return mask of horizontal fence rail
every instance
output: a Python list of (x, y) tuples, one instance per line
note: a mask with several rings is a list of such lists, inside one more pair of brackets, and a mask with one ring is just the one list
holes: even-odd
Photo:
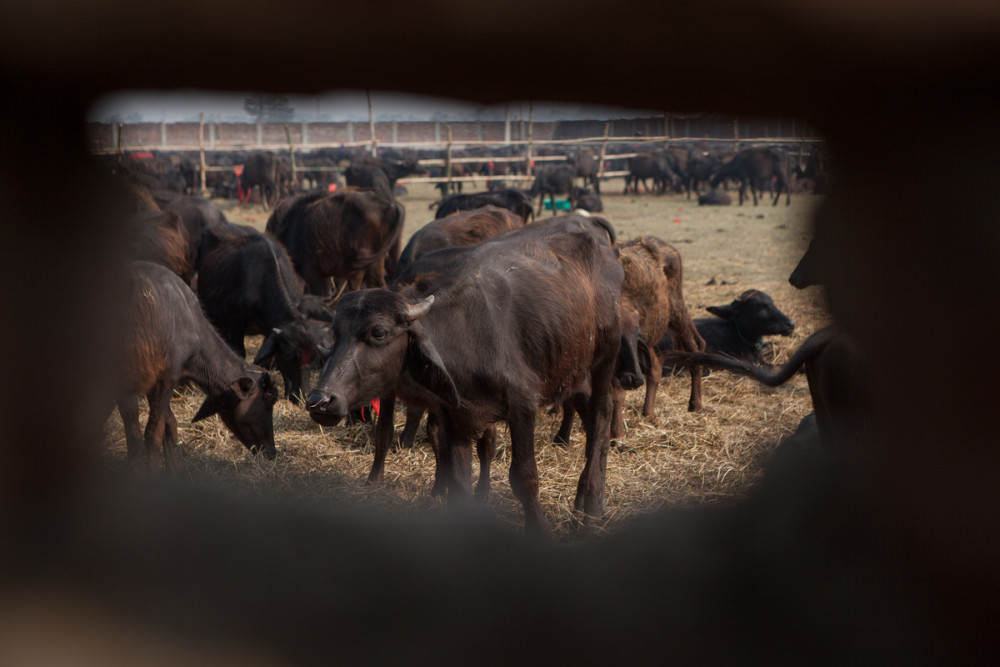
[[(301, 164), (311, 151), (327, 149), (367, 149), (375, 156), (378, 149), (409, 149), (442, 150), (445, 156), (418, 159), (418, 164), (423, 167), (445, 167), (443, 176), (412, 176), (399, 179), (398, 183), (453, 183), (470, 182), (492, 177), (482, 174), (459, 176), (450, 174), (452, 165), (480, 163), (520, 163), (525, 165), (526, 175), (505, 174), (496, 177), (512, 181), (531, 181), (531, 167), (540, 162), (561, 162), (567, 160), (568, 154), (533, 154), (539, 146), (597, 149), (598, 180), (629, 175), (627, 170), (605, 171), (609, 161), (633, 158), (642, 153), (640, 146), (691, 146), (728, 145), (732, 150), (761, 145), (798, 147), (798, 157), (800, 164), (807, 148), (822, 144), (824, 140), (813, 136), (791, 137), (739, 137), (739, 123), (733, 121), (733, 137), (705, 136), (614, 136), (610, 135), (611, 121), (605, 123), (603, 136), (587, 136), (573, 139), (533, 138), (530, 124), (527, 138), (512, 140), (452, 140), (452, 126), (446, 125), (447, 141), (402, 141), (382, 142), (378, 140), (335, 142), (293, 142), (288, 124), (284, 125), (286, 143), (263, 143), (258, 125), (258, 143), (236, 142), (221, 144), (213, 139), (212, 145), (206, 146), (204, 139), (204, 115), (198, 127), (198, 144), (167, 144), (165, 129), (160, 144), (124, 142), (124, 124), (117, 124), (116, 147), (93, 148), (92, 153), (100, 155), (124, 155), (131, 152), (197, 153), (199, 157), (200, 188), (203, 195), (207, 194), (206, 173), (235, 171), (232, 165), (208, 165), (207, 154), (265, 152), (288, 153), (293, 181), (302, 173), (343, 172), (339, 166)], [(454, 156), (453, 151), (472, 148), (518, 150), (521, 155)], [(612, 152), (626, 146), (627, 152)]]

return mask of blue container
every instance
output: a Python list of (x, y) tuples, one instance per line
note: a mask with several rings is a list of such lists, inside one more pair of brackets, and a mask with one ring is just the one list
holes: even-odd
[[(556, 199), (555, 204), (556, 210), (563, 211), (568, 211), (571, 207), (569, 199)], [(547, 199), (543, 201), (543, 206), (544, 210), (552, 210), (552, 201)]]

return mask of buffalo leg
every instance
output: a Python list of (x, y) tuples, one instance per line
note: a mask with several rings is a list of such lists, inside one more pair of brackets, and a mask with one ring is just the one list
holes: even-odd
[(447, 493), (450, 461), (446, 448), (441, 445), (441, 429), (436, 414), (432, 411), (427, 414), (426, 430), (428, 442), (435, 455), (435, 479), (431, 492), (431, 496), (443, 496)]
[(173, 413), (168, 399), (166, 406), (164, 418), (163, 448), (165, 464), (171, 468), (176, 466), (177, 454), (177, 423), (175, 415)]
[[(692, 322), (691, 326), (676, 326), (671, 324), (671, 332), (676, 349), (686, 352), (704, 352), (705, 344)], [(691, 376), (691, 390), (688, 411), (696, 411), (702, 407), (702, 375), (700, 366), (692, 366), (688, 368)]]
[(480, 468), (480, 472), (475, 494), (477, 501), (485, 501), (488, 497), (490, 489), (490, 473), (492, 460), (494, 457), (496, 449), (496, 425), (494, 424), (487, 427), (477, 442), (477, 451)]
[(153, 451), (159, 451), (163, 457), (165, 467), (169, 468), (173, 465), (172, 456), (173, 452), (167, 453), (164, 449), (164, 433), (166, 429), (167, 415), (172, 391), (172, 387), (161, 381), (156, 384), (147, 394), (149, 409), (149, 414), (145, 432), (145, 442), (148, 456), (152, 457)]
[(449, 504), (467, 503), (472, 499), (473, 495), (471, 479), (471, 453), (472, 447), (471, 438), (465, 433), (457, 430), (452, 420), (445, 415), (439, 413), (440, 437), (442, 464), (442, 470), (446, 478)]
[(625, 398), (625, 390), (621, 386), (616, 384), (613, 388), (612, 393), (612, 405), (610, 427), (610, 438), (614, 440), (621, 439), (624, 435), (624, 425), (622, 413), (623, 413)]
[(368, 485), (382, 484), (383, 479), (385, 458), (391, 442), (394, 430), (394, 417), (395, 393), (390, 393), (380, 397), (380, 411), (375, 427), (374, 447), (375, 453), (372, 467), (367, 480)]
[(509, 481), (514, 495), (522, 504), (525, 514), (525, 527), (526, 533), (538, 536), (547, 536), (549, 531), (539, 503), (539, 479), (534, 447), (535, 410), (528, 407), (516, 407), (511, 409), (508, 419), (511, 443), (511, 465), (509, 473)]
[(562, 407), (562, 419), (558, 430), (553, 439), (554, 444), (565, 447), (569, 445), (575, 413), (575, 411), (570, 401), (565, 401)]
[(420, 408), (412, 406), (407, 406), (406, 411), (406, 419), (402, 433), (400, 437), (400, 446), (407, 449), (412, 449), (420, 422), (423, 416), (424, 410)]
[[(655, 416), (655, 405), (658, 388), (662, 378), (663, 366), (662, 359), (656, 350), (655, 345), (649, 345), (648, 348), (651, 363), (647, 372), (645, 375), (646, 389), (643, 408), (643, 416), (648, 420)], [(613, 432), (611, 437), (615, 437)]]
[(604, 510), (605, 480), (608, 454), (610, 443), (610, 425), (612, 409), (611, 382), (614, 364), (613, 356), (593, 369), (591, 376), (592, 393), (587, 402), (586, 410), (581, 413), (582, 422), (586, 433), (585, 466), (579, 480), (574, 506), (577, 511), (581, 510), (589, 517), (602, 517)]
[(122, 419), (126, 437), (127, 455), (130, 460), (134, 460), (146, 455), (139, 423), (139, 408), (137, 396), (131, 396), (119, 400), (118, 409)]

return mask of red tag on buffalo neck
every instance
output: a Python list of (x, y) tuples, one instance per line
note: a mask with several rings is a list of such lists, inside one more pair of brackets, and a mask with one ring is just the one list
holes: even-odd
[(371, 402), (372, 409), (376, 417), (378, 417), (380, 413), (380, 400), (376, 398)]

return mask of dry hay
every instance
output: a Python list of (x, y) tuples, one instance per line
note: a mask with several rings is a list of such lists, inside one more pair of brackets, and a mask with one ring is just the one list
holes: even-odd
[[(686, 374), (664, 379), (658, 394), (655, 420), (649, 422), (640, 415), (645, 388), (627, 394), (624, 418), (627, 432), (608, 457), (606, 515), (586, 536), (609, 530), (628, 518), (667, 505), (719, 502), (743, 495), (761, 474), (761, 464), (778, 441), (793, 432), (811, 407), (806, 380), (800, 375), (775, 390), (724, 372), (713, 372), (704, 381), (703, 410), (686, 412), (690, 381)], [(396, 449), (387, 456), (384, 485), (375, 489), (364, 484), (373, 456), (371, 424), (321, 428), (301, 408), (279, 399), (274, 414), (277, 460), (252, 457), (215, 416), (193, 425), (189, 422), (204, 398), (196, 388), (180, 390), (172, 403), (179, 425), (179, 475), (213, 479), (253, 494), (288, 494), (309, 502), (358, 503), (404, 513), (443, 511), (443, 500), (429, 496), (434, 473), (434, 455), (426, 445), (422, 426), (413, 450)], [(774, 338), (780, 364), (806, 337), (827, 322), (821, 294), (815, 287), (800, 293), (787, 285), (787, 277), (809, 239), (804, 219), (818, 198), (801, 196), (789, 207), (753, 206), (700, 209), (679, 197), (605, 196), (606, 214), (624, 239), (650, 232), (675, 244), (685, 260), (685, 297), (693, 317), (703, 316), (706, 305), (727, 303), (745, 288), (764, 289), (797, 324), (791, 338)], [(572, 506), (583, 462), (583, 432), (577, 421), (568, 449), (549, 444), (560, 416), (539, 412), (536, 429), (536, 453), (540, 479), (540, 502), (558, 540), (580, 538)], [(497, 454), (491, 470), (490, 507), (501, 520), (520, 527), (523, 514), (506, 481), (510, 463), (509, 439), (505, 424), (499, 424)], [(116, 412), (105, 426), (110, 465), (120, 466), (125, 454), (124, 434)], [(414, 189), (404, 202), (415, 214), (408, 217), (407, 234), (429, 220), (419, 215), (433, 195), (430, 189)], [(256, 207), (247, 207), (242, 220), (236, 208), (226, 210), (230, 219), (262, 226), (267, 214)], [(248, 338), (249, 359), (260, 344), (260, 337)], [(401, 430), (405, 416), (398, 407), (395, 426)]]

